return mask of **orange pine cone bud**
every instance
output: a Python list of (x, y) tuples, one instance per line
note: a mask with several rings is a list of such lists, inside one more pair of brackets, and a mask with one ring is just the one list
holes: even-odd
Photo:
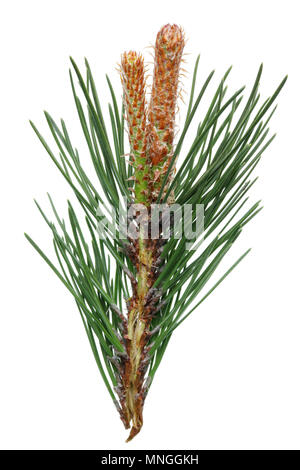
[(172, 149), (174, 134), (176, 105), (178, 96), (178, 85), (182, 54), (185, 43), (183, 30), (179, 26), (167, 24), (161, 29), (157, 35), (155, 46), (155, 56), (153, 80), (151, 99), (149, 109), (149, 125), (151, 137), (149, 143), (149, 153), (153, 166), (157, 166), (161, 168), (169, 159), (172, 153)]
[(144, 176), (149, 172), (149, 168), (147, 164), (145, 152), (146, 142), (146, 122), (145, 75), (144, 60), (141, 54), (138, 54), (133, 51), (122, 53), (121, 60), (121, 79), (123, 87), (126, 113), (131, 151), (133, 158), (133, 165), (135, 168), (135, 179), (136, 177), (135, 193), (137, 202), (146, 202), (144, 192), (147, 188), (147, 183)]

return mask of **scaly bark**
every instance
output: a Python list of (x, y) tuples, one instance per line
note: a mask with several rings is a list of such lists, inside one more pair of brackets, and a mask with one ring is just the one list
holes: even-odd
[(155, 313), (156, 305), (160, 298), (160, 291), (152, 287), (157, 278), (160, 263), (159, 258), (160, 249), (165, 240), (162, 239), (152, 240), (141, 233), (139, 239), (135, 241), (135, 248), (130, 254), (132, 261), (136, 263), (137, 281), (132, 283), (133, 293), (132, 297), (128, 300), (128, 317), (127, 321), (124, 325), (123, 340), (126, 350), (126, 355), (122, 357), (119, 365), (120, 377), (120, 381), (117, 390), (121, 405), (120, 414), (126, 428), (132, 426), (128, 441), (132, 439), (141, 429), (143, 422), (143, 407), (149, 384), (145, 378), (145, 374), (149, 363), (149, 357), (148, 353), (150, 349), (149, 340), (151, 336), (150, 325)]

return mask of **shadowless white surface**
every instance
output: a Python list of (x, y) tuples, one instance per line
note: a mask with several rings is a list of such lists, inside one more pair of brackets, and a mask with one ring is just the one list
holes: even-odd
[[(215, 1), (205, 2), (168, 0), (143, 3), (139, 1), (11, 1), (2, 5), (0, 18), (1, 52), (0, 99), (1, 140), (1, 220), (0, 447), (4, 449), (231, 449), (300, 448), (300, 392), (299, 361), (300, 357), (299, 280), (299, 101), (299, 18), (296, 1)], [(264, 99), (271, 94), (285, 74), (289, 74), (288, 82), (279, 99), (279, 106), (270, 127), (278, 135), (258, 168), (259, 179), (251, 193), (251, 201), (263, 200), (264, 210), (246, 229), (221, 269), (219, 275), (248, 247), (253, 247), (251, 253), (230, 276), (174, 334), (146, 402), (143, 432), (131, 443), (124, 443), (127, 436), (99, 375), (75, 304), (63, 286), (25, 240), (22, 232), (27, 231), (50, 254), (52, 249), (51, 236), (32, 202), (34, 196), (47, 209), (46, 191), (53, 196), (61, 213), (66, 216), (66, 198), (75, 198), (34, 135), (28, 123), (31, 118), (51, 142), (42, 113), (45, 108), (56, 118), (64, 117), (83, 161), (89, 158), (79, 128), (68, 79), (69, 54), (82, 66), (84, 55), (88, 58), (93, 70), (105, 112), (108, 95), (104, 74), (108, 72), (120, 99), (121, 91), (115, 66), (123, 50), (140, 49), (151, 61), (150, 49), (142, 49), (154, 41), (158, 29), (167, 22), (182, 24), (188, 38), (185, 68), (190, 72), (197, 54), (201, 53), (198, 88), (212, 68), (216, 69), (215, 85), (228, 66), (234, 66), (228, 81), (232, 91), (244, 84), (251, 86), (260, 63), (265, 62), (260, 91)], [(184, 88), (189, 91), (191, 74), (184, 81)], [(182, 107), (182, 120), (186, 110)]]

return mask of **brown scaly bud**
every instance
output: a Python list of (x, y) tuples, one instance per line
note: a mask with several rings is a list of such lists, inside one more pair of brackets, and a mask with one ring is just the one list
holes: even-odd
[(155, 176), (154, 187), (154, 193), (158, 192), (172, 156), (175, 122), (175, 116), (177, 103), (179, 76), (183, 50), (185, 43), (183, 30), (179, 26), (168, 24), (161, 28), (157, 36), (155, 46), (155, 54), (153, 80), (152, 91), (148, 115), (149, 122), (148, 129), (148, 153), (153, 166), (153, 175)]
[(135, 179), (135, 198), (136, 202), (146, 203), (146, 197), (144, 192), (147, 188), (147, 184), (143, 177), (149, 172), (149, 168), (147, 164), (146, 153), (146, 103), (145, 94), (146, 90), (144, 60), (141, 54), (138, 54), (133, 51), (122, 53), (121, 60), (121, 79), (123, 87), (127, 122), (128, 128), (132, 159), (132, 164), (135, 169), (134, 177)]

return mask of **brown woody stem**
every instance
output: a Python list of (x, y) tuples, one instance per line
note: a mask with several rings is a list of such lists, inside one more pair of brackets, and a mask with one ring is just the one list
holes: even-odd
[(128, 375), (125, 394), (125, 406), (128, 422), (132, 421), (132, 428), (129, 437), (127, 441), (131, 440), (141, 429), (143, 422), (143, 417), (144, 391), (143, 387), (144, 379), (144, 365), (147, 353), (146, 346), (149, 333), (149, 320), (152, 321), (149, 310), (144, 303), (151, 284), (150, 276), (152, 265), (152, 252), (141, 230), (138, 242), (138, 271), (136, 291), (131, 303), (132, 309), (129, 311), (127, 336), (128, 344)]

